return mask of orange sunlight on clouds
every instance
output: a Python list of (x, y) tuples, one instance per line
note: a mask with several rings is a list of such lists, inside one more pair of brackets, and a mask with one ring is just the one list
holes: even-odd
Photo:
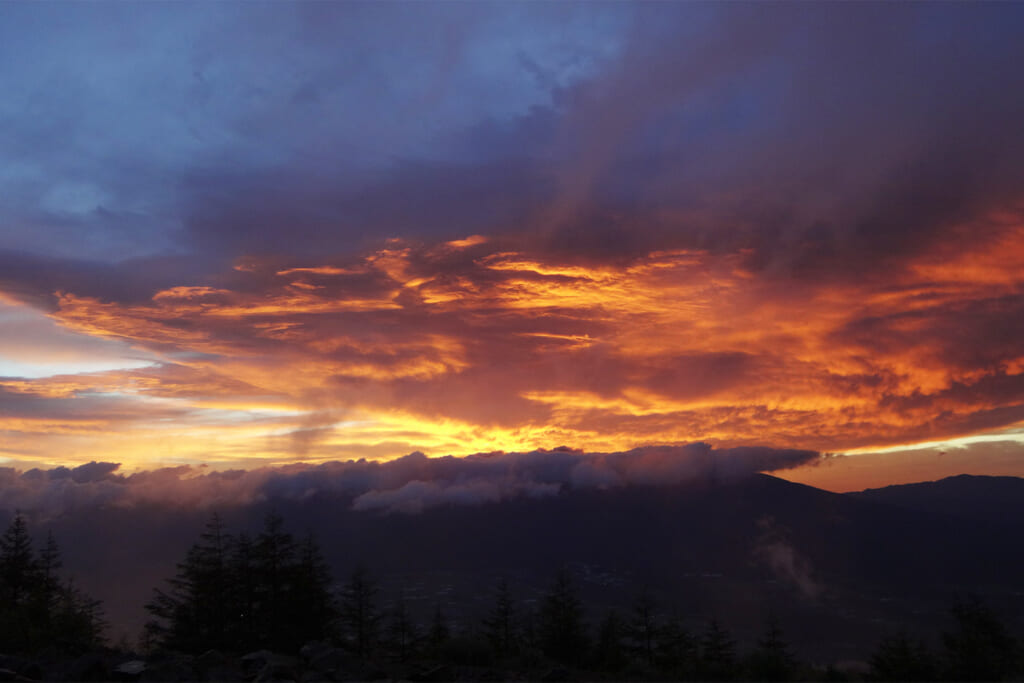
[(479, 236), (432, 245), (395, 241), (359, 259), (294, 266), (268, 263), (237, 267), (214, 286), (184, 284), (155, 293), (146, 303), (117, 303), (61, 291), (51, 319), (70, 332), (130, 345), (158, 361), (148, 366), (87, 373), (0, 379), (0, 398), (12, 407), (0, 414), (4, 457), (26, 464), (118, 459), (131, 468), (178, 462), (265, 463), (357, 457), (390, 458), (418, 450), (435, 455), (559, 446), (604, 450), (705, 440), (724, 446), (758, 444), (838, 452), (952, 438), (1010, 426), (1024, 420), (1024, 355), (1017, 337), (999, 334), (999, 324), (1019, 308), (1024, 260), (1024, 227), (1001, 215), (1004, 224), (990, 241), (954, 251), (928, 253), (883, 280), (798, 282), (748, 268), (743, 254), (661, 250), (621, 263), (592, 263), (531, 253)]

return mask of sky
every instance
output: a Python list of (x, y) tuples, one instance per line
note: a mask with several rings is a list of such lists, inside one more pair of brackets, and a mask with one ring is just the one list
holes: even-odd
[(627, 453), (639, 448), (765, 448), (822, 455), (781, 461), (785, 477), (838, 491), (970, 473), (1024, 475), (1024, 100), (1018, 67), (1024, 63), (1024, 5), (1017, 3), (115, 3), (0, 3), (0, 466), (20, 473), (116, 462), (121, 471), (228, 471), (404, 457), (545, 452)]

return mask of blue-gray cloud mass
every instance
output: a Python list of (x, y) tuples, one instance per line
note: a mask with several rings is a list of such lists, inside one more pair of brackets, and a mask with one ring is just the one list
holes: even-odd
[[(178, 256), (178, 280), (209, 280), (242, 255), (351, 253), (393, 236), (446, 240), (472, 234), (505, 234), (538, 248), (603, 259), (671, 245), (748, 250), (753, 264), (800, 274), (879, 268), (944, 236), (952, 225), (1021, 195), (1024, 97), (1017, 83), (1024, 9), (1016, 4), (959, 5), (555, 4), (119, 4), (7, 3), (0, 11), (0, 156), (0, 257), (5, 273), (22, 259), (51, 259), (50, 280), (35, 274), (4, 285), (28, 301), (64, 286), (114, 299), (138, 297), (139, 282), (117, 290), (103, 274), (83, 275), (89, 261), (109, 273), (143, 273)], [(140, 288), (151, 293), (165, 283), (148, 282)]]
[(737, 479), (760, 472), (782, 470), (818, 461), (819, 454), (813, 451), (759, 447), (716, 449), (702, 442), (682, 446), (641, 448), (615, 453), (588, 453), (566, 448), (519, 453), (491, 453), (457, 457), (429, 458), (418, 452), (387, 462), (355, 460), (261, 468), (249, 470), (208, 471), (203, 467), (182, 466), (119, 474), (119, 464), (95, 461), (72, 468), (18, 470), (0, 467), (0, 510), (21, 510), (44, 519), (94, 505), (132, 506), (146, 504), (209, 508), (237, 506), (270, 500), (301, 500), (317, 495), (335, 495), (350, 498), (352, 510), (414, 514), (439, 505), (480, 505), (524, 496), (541, 497), (557, 495), (565, 488), (604, 489), (638, 485), (659, 486)]

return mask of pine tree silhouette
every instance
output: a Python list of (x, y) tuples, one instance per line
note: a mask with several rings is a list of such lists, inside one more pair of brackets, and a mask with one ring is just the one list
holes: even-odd
[(583, 617), (583, 609), (568, 571), (563, 568), (557, 574), (550, 590), (542, 601), (540, 615), (540, 635), (542, 648), (545, 654), (553, 659), (568, 665), (578, 665), (586, 655), (587, 641)]
[(938, 672), (931, 654), (923, 642), (913, 642), (904, 632), (882, 638), (870, 659), (870, 674), (873, 681), (925, 681), (936, 680)]
[(404, 595), (404, 591), (400, 591), (397, 599), (391, 610), (390, 621), (388, 628), (389, 640), (393, 654), (398, 660), (404, 662), (408, 660), (414, 655), (419, 637), (417, 629), (409, 614)]
[(168, 583), (168, 590), (156, 589), (153, 599), (145, 606), (153, 618), (146, 624), (147, 640), (165, 648), (189, 652), (212, 648), (228, 648), (232, 643), (229, 613), (233, 616), (235, 611), (229, 602), (226, 547), (229, 542), (218, 515), (214, 513), (208, 522), (198, 541), (191, 546), (184, 561), (177, 565), (178, 572)]
[(942, 638), (947, 664), (947, 674), (951, 680), (970, 681), (992, 681), (1003, 680), (1012, 672), (1017, 645), (1005, 626), (996, 614), (975, 596), (965, 601), (957, 601), (950, 611), (956, 623), (955, 630), (943, 633)]
[(0, 642), (8, 653), (30, 653), (43, 648), (73, 653), (85, 651), (102, 643), (102, 635), (105, 625), (100, 604), (75, 587), (71, 580), (62, 583), (57, 573), (62, 564), (55, 538), (50, 534), (44, 547), (37, 556), (33, 551), (27, 523), (19, 512), (0, 539)]
[(767, 622), (765, 631), (757, 643), (757, 647), (748, 658), (747, 663), (751, 678), (755, 680), (773, 682), (790, 680), (795, 673), (796, 662), (785, 641), (783, 633), (777, 619), (772, 615)]
[(706, 679), (719, 681), (732, 679), (735, 675), (735, 643), (728, 631), (724, 629), (716, 619), (711, 619), (701, 639), (700, 646), (700, 666), (701, 676)]
[(655, 664), (655, 649), (658, 633), (658, 627), (656, 617), (656, 603), (645, 586), (634, 602), (632, 617), (629, 623), (628, 632), (633, 650), (637, 657), (650, 666)]
[(246, 535), (232, 536), (225, 531), (219, 517), (214, 513), (199, 538), (188, 551), (175, 576), (168, 580), (166, 589), (157, 589), (146, 607), (152, 617), (146, 625), (147, 642), (154, 648), (200, 653), (210, 648), (236, 651), (259, 648), (293, 652), (310, 640), (327, 638), (336, 612), (330, 590), (330, 576), (315, 541), (309, 537), (300, 548), (292, 535), (284, 530), (282, 517), (275, 514), (267, 515), (263, 529), (254, 542)]
[(659, 669), (674, 678), (689, 679), (696, 675), (698, 668), (698, 644), (694, 636), (684, 628), (682, 624), (676, 616), (670, 616), (658, 629), (656, 644), (656, 662)]
[(253, 541), (249, 535), (243, 532), (234, 537), (229, 564), (229, 574), (231, 582), (228, 588), (228, 600), (231, 607), (231, 622), (229, 632), (229, 649), (241, 651), (257, 641), (258, 623), (258, 583), (256, 553)]
[(436, 605), (430, 628), (427, 637), (427, 645), (430, 656), (435, 659), (440, 659), (444, 648), (451, 638), (451, 630), (443, 613), (440, 605)]
[(621, 618), (615, 610), (610, 610), (600, 625), (596, 647), (595, 664), (602, 670), (613, 673), (619, 672), (625, 665), (627, 661), (627, 657), (625, 644), (626, 626)]
[(7, 605), (17, 607), (23, 605), (27, 601), (30, 587), (37, 579), (38, 565), (32, 551), (32, 544), (24, 518), (18, 513), (0, 540), (0, 585), (3, 591), (2, 598)]
[(296, 625), (287, 614), (293, 586), (290, 575), (296, 562), (296, 544), (294, 538), (283, 529), (283, 518), (275, 511), (266, 516), (263, 530), (257, 536), (254, 547), (256, 586), (256, 600), (258, 605), (256, 625), (258, 640), (261, 646), (282, 649), (293, 649), (282, 642), (289, 641), (288, 645), (293, 645), (294, 634), (288, 631)]
[(312, 534), (308, 534), (299, 547), (297, 561), (292, 571), (294, 584), (288, 604), (289, 621), (294, 626), (296, 639), (302, 643), (322, 637), (333, 630), (334, 623), (338, 616), (337, 602), (333, 594), (333, 580), (330, 568)]
[(496, 588), (494, 605), (483, 621), (484, 634), (498, 659), (512, 655), (517, 650), (518, 642), (515, 607), (508, 584), (506, 579), (501, 579)]
[(348, 582), (342, 589), (340, 605), (340, 619), (344, 636), (350, 649), (361, 658), (369, 656), (376, 644), (380, 617), (376, 607), (377, 587), (364, 567), (358, 566), (353, 572)]

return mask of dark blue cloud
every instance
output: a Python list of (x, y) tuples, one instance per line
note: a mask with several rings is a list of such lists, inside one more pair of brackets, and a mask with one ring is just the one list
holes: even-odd
[(809, 274), (883, 267), (947, 235), (948, 228), (1021, 196), (1024, 94), (1017, 84), (1017, 65), (1024, 62), (1024, 9), (1019, 5), (852, 4), (848, 5), (518, 4), (513, 5), (314, 3), (270, 5), (176, 4), (7, 5), (0, 26), (0, 156), (0, 249), (32, 259), (63, 259), (45, 283), (37, 268), (6, 288), (52, 291), (64, 286), (100, 290), (106, 282), (180, 259), (178, 282), (196, 283), (244, 254), (289, 253), (298, 257), (355, 251), (389, 235), (444, 239), (475, 233), (518, 235), (534, 247), (602, 259), (672, 245), (751, 250), (752, 265)]

